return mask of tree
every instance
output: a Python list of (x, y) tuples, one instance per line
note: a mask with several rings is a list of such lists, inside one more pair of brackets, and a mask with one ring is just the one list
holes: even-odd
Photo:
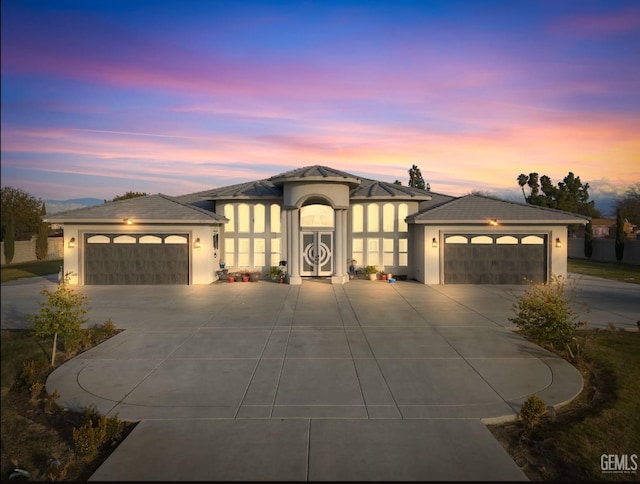
[(622, 261), (624, 254), (625, 235), (624, 230), (624, 219), (621, 212), (619, 207), (616, 212), (616, 227), (615, 250), (616, 258), (618, 262)]
[(593, 235), (592, 222), (590, 219), (585, 228), (584, 249), (584, 254), (586, 258), (591, 259), (593, 252)]
[[(129, 191), (122, 195), (117, 196), (112, 200), (111, 201), (113, 202), (121, 200), (131, 199), (146, 196), (148, 195), (148, 193), (142, 192), (137, 192)], [(105, 203), (109, 202), (105, 200)]]
[(420, 169), (414, 164), (408, 172), (410, 177), (409, 180), (409, 187), (425, 189), (425, 182), (422, 176)]
[(9, 187), (4, 187), (1, 191), (1, 214), (2, 236), (4, 241), (9, 214), (13, 215), (15, 240), (30, 240), (31, 236), (37, 233), (40, 220), (40, 214), (43, 201), (22, 190)]
[(34, 335), (40, 338), (53, 337), (51, 364), (54, 367), (57, 346), (58, 336), (65, 342), (78, 340), (82, 330), (80, 326), (89, 320), (84, 316), (87, 312), (85, 306), (88, 301), (88, 297), (78, 292), (74, 291), (64, 282), (54, 292), (44, 288), (40, 293), (47, 297), (46, 301), (40, 303), (41, 307), (39, 313), (29, 317)]
[(14, 217), (12, 212), (7, 213), (7, 226), (5, 229), (6, 231), (4, 237), (4, 250), (5, 260), (7, 264), (11, 263), (14, 257), (15, 253), (15, 234)]
[(617, 208), (620, 210), (622, 217), (634, 225), (640, 226), (640, 182), (636, 182), (635, 185), (630, 187), (623, 196), (619, 197), (616, 204)]
[(36, 258), (39, 260), (43, 260), (47, 258), (48, 252), (48, 243), (49, 229), (49, 225), (41, 220), (46, 215), (46, 208), (43, 202), (41, 212), (41, 219), (38, 229), (37, 237), (36, 242)]
[(573, 172), (569, 172), (565, 178), (555, 186), (549, 176), (545, 175), (540, 177), (534, 172), (528, 176), (521, 174), (517, 180), (522, 189), (524, 195), (524, 183), (530, 187), (530, 195), (525, 197), (527, 203), (534, 205), (561, 210), (597, 218), (601, 216), (600, 212), (595, 208), (594, 201), (588, 201), (589, 197), (589, 184), (581, 182), (580, 177), (576, 177)]
[(396, 179), (393, 183), (393, 184), (398, 185), (402, 185), (402, 182), (401, 181)]
[(528, 180), (529, 178), (528, 176), (524, 174), (520, 174), (517, 179), (518, 183), (521, 188), (525, 201), (526, 203), (527, 199), (524, 189), (524, 186), (528, 184)]

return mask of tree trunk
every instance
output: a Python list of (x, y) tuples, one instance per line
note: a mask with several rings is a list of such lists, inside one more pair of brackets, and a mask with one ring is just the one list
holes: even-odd
[(54, 338), (52, 352), (51, 366), (53, 367), (54, 365), (56, 352), (57, 342), (57, 333), (58, 332), (54, 333)]

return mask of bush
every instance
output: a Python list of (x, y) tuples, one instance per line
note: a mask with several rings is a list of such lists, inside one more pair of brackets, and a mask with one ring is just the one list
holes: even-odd
[(528, 429), (533, 429), (546, 411), (546, 404), (542, 399), (535, 395), (531, 395), (524, 402), (520, 411), (520, 419)]
[(578, 314), (573, 307), (575, 303), (575, 283), (570, 285), (560, 276), (552, 276), (550, 283), (532, 285), (517, 300), (513, 307), (516, 316), (508, 319), (521, 329), (527, 336), (539, 343), (554, 345), (566, 346), (573, 340), (575, 329), (581, 324), (578, 320)]
[(31, 391), (35, 384), (44, 382), (48, 372), (48, 365), (42, 361), (32, 360), (24, 363), (22, 371), (17, 381), (19, 385), (30, 390)]

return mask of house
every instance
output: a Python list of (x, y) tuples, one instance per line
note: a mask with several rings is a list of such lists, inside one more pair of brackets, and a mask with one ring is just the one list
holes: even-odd
[(174, 197), (159, 194), (58, 213), (47, 217), (47, 222), (64, 224), (64, 270), (71, 284), (209, 284), (216, 281), (221, 261), (232, 271), (259, 270), (265, 272), (281, 261), (287, 261), (287, 279), (290, 284), (300, 284), (305, 277), (326, 277), (336, 284), (346, 283), (352, 259), (360, 266), (370, 265), (428, 284), (478, 284), (493, 283), (520, 284), (526, 279), (543, 282), (553, 274), (567, 275), (567, 224), (586, 224), (586, 217), (561, 211), (474, 195), (456, 197), (365, 178), (326, 166), (311, 166), (293, 170), (265, 179)]

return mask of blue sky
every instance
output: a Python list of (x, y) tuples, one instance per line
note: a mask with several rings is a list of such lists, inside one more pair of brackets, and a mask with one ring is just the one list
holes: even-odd
[(613, 197), (640, 179), (640, 1), (491, 1), (351, 2), (71, 1), (43, 2), (10, 0), (2, 2), (2, 102), (1, 133), (2, 185), (20, 188), (43, 200), (88, 197), (107, 199), (131, 190), (177, 195), (269, 176), (300, 166), (323, 164), (371, 178), (407, 183), (410, 165), (417, 164), (434, 191), (457, 196), (478, 188), (502, 196), (522, 196), (515, 179), (520, 172), (547, 174), (557, 183), (571, 170), (591, 185), (593, 197)]

